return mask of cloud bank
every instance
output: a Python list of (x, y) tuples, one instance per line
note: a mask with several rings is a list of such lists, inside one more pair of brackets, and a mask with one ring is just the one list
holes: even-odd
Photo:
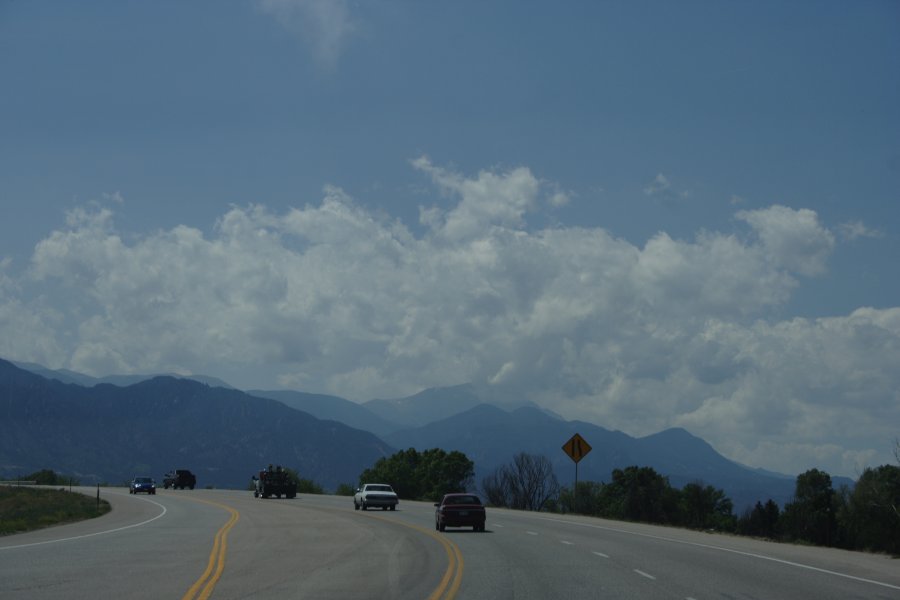
[(337, 187), (327, 187), (320, 202), (277, 214), (260, 205), (230, 208), (208, 233), (188, 226), (138, 235), (118, 230), (113, 210), (92, 204), (69, 212), (66, 226), (37, 243), (29, 268), (18, 275), (8, 260), (0, 263), (0, 356), (99, 375), (169, 371), (215, 375), (241, 387), (288, 388), (331, 393), (358, 400), (407, 395), (427, 387), (476, 382), (543, 405), (565, 415), (640, 436), (679, 425), (711, 442), (721, 453), (746, 464), (793, 473), (813, 467), (853, 476), (865, 465), (888, 463), (900, 416), (900, 310), (864, 308), (834, 318), (779, 320), (777, 315), (804, 278), (824, 273), (837, 239), (813, 211), (779, 206), (736, 212), (733, 232), (702, 232), (691, 240), (676, 240), (661, 232), (640, 247), (596, 227), (528, 228), (529, 214), (561, 205), (559, 188), (522, 167), (467, 176), (436, 165), (423, 156), (411, 164), (433, 181), (437, 201), (419, 210), (424, 233), (414, 235), (405, 224), (368, 210)]

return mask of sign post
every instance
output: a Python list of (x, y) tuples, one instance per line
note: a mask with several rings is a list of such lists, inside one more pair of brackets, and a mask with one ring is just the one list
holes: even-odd
[(591, 451), (592, 447), (576, 432), (562, 447), (563, 451), (575, 462), (575, 477), (574, 494), (573, 499), (577, 513), (578, 485), (578, 462)]

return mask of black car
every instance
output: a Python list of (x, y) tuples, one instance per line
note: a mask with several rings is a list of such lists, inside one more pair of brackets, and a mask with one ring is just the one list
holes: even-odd
[(462, 527), (471, 526), (474, 531), (485, 531), (486, 511), (478, 496), (470, 493), (454, 493), (445, 495), (440, 503), (435, 503), (435, 528), (440, 531), (444, 531), (446, 527)]
[(134, 494), (141, 493), (156, 494), (156, 488), (155, 481), (150, 477), (136, 477), (130, 482), (129, 493)]

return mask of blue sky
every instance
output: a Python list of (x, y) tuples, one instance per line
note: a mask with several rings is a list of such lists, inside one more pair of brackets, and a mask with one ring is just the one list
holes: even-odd
[(218, 376), (239, 387), (329, 392), (360, 401), (471, 381), (634, 436), (681, 425), (745, 464), (789, 472), (818, 467), (843, 476), (890, 460), (900, 421), (900, 237), (900, 5), (894, 2), (467, 2), (251, 0), (222, 2), (0, 2), (0, 357), (95, 374), (170, 371)]

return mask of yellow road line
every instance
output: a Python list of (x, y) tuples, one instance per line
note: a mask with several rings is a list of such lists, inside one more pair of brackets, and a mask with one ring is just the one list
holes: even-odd
[[(199, 579), (195, 582), (181, 599), (185, 600), (207, 600), (211, 594), (216, 584), (223, 573), (227, 548), (227, 534), (232, 529), (239, 519), (239, 512), (229, 506), (215, 502), (195, 498), (191, 498), (191, 500), (217, 506), (230, 512), (231, 516), (226, 524), (219, 529), (215, 537), (213, 546), (206, 569)], [(195, 595), (202, 586), (202, 590), (199, 596)]]
[(433, 538), (443, 545), (448, 557), (448, 565), (438, 587), (429, 595), (427, 600), (453, 600), (461, 584), (464, 565), (463, 557), (457, 545), (445, 537), (425, 528), (415, 525), (385, 518), (378, 516), (372, 515), (368, 518), (375, 518), (389, 523), (401, 525), (421, 532)]
[[(464, 564), (461, 553), (457, 545), (444, 537), (433, 533), (429, 530), (421, 529), (439, 541), (444, 546), (448, 556), (448, 566), (440, 585), (435, 590), (428, 598), (428, 600), (437, 600), (442, 597), (446, 600), (451, 600), (455, 597), (461, 583)], [(447, 590), (447, 585), (452, 577), (452, 583)]]

